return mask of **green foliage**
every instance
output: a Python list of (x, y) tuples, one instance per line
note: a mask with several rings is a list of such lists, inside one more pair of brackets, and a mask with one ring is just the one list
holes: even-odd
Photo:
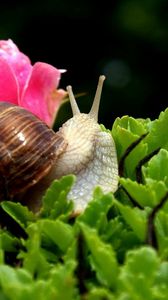
[(25, 206), (23, 206), (19, 203), (12, 202), (8, 201), (5, 201), (1, 203), (1, 205), (4, 211), (14, 219), (22, 228), (26, 228), (29, 222), (33, 222), (35, 219), (35, 217), (31, 211)]
[[(95, 189), (92, 200), (82, 214), (74, 217), (73, 210), (73, 203), (67, 200), (67, 195), (75, 179), (73, 175), (66, 176), (53, 182), (42, 199), (42, 209), (37, 213), (33, 213), (26, 207), (17, 202), (5, 201), (1, 202), (1, 212), (8, 218), (6, 224), (4, 215), (0, 235), (0, 299), (9, 300), (42, 299), (49, 300), (57, 299), (64, 300), (82, 299), (91, 300), (122, 300), (126, 299), (133, 300), (149, 299), (154, 300), (167, 299), (168, 289), (168, 208), (167, 200), (168, 196), (168, 144), (166, 133), (168, 122), (168, 111), (166, 110), (154, 121), (138, 119), (136, 120), (127, 116), (115, 121), (112, 131), (116, 144), (119, 162), (133, 142), (136, 147), (125, 157), (123, 177), (119, 179), (120, 187), (115, 194), (109, 193), (104, 195), (99, 186)], [(144, 165), (140, 168), (142, 181), (138, 182), (136, 178), (137, 166), (143, 158)], [(140, 143), (135, 143), (138, 138)], [(102, 125), (102, 131), (106, 129)]]
[(133, 231), (137, 236), (140, 240), (144, 241), (144, 240), (146, 236), (146, 225), (147, 217), (146, 212), (145, 210), (141, 210), (138, 208), (137, 207), (133, 208), (129, 206), (124, 205), (117, 201), (116, 200), (116, 204), (119, 209), (120, 212), (124, 219), (127, 223), (132, 229)]
[(168, 151), (161, 149), (158, 155), (154, 156), (150, 161), (146, 167), (143, 167), (143, 173), (147, 183), (149, 179), (150, 183), (151, 181), (151, 179), (157, 183), (158, 182), (163, 182), (166, 188), (167, 186), (168, 188), (168, 171), (167, 173), (168, 167)]
[(117, 277), (118, 271), (118, 266), (114, 251), (113, 250), (111, 245), (106, 244), (99, 238), (95, 229), (92, 229), (83, 224), (80, 224), (80, 226), (90, 253), (91, 253), (90, 258), (91, 269), (95, 270), (98, 281), (105, 286), (115, 289)]
[(72, 202), (68, 202), (67, 199), (67, 195), (75, 179), (74, 176), (65, 176), (67, 177), (62, 177), (62, 179), (53, 181), (53, 182), (50, 187), (47, 191), (42, 200), (43, 201), (43, 205), (41, 211), (41, 217), (54, 219), (62, 215), (69, 214), (67, 213), (72, 212)]
[(118, 281), (120, 292), (121, 290), (121, 295), (119, 299), (123, 297), (129, 297), (129, 299), (157, 299), (157, 293), (155, 296), (155, 278), (157, 275), (160, 263), (157, 254), (153, 249), (146, 247), (139, 248), (141, 249), (130, 251), (127, 255), (125, 264), (121, 270), (119, 278), (119, 283)]

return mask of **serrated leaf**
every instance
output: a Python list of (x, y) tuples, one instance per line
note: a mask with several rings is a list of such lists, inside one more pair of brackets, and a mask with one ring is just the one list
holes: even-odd
[(159, 148), (164, 148), (168, 150), (168, 140), (167, 136), (168, 120), (168, 109), (166, 109), (166, 110), (160, 113), (159, 118), (155, 120), (148, 124), (148, 127), (149, 133), (147, 137), (146, 135), (145, 142), (149, 143), (148, 144), (148, 152), (150, 153), (156, 149)]
[(20, 244), (20, 240), (14, 236), (13, 237), (10, 233), (3, 231), (1, 231), (0, 234), (0, 241), (1, 249), (5, 250), (3, 251), (12, 252), (16, 252), (18, 247)]
[(146, 127), (142, 122), (131, 117), (127, 116), (123, 116), (122, 118), (117, 118), (113, 124), (112, 133), (113, 136), (117, 147), (117, 151), (119, 159), (120, 159), (123, 154), (130, 144), (136, 140), (141, 136), (147, 132)]
[(161, 149), (157, 155), (156, 155), (149, 161), (147, 166), (142, 168), (143, 174), (145, 179), (151, 178), (157, 181), (163, 181), (167, 186), (168, 188), (168, 151), (164, 149)]
[[(126, 259), (125, 266), (126, 269), (134, 274), (138, 275), (142, 274), (146, 276), (146, 280), (150, 283), (155, 276), (155, 270), (156, 272), (158, 265), (159, 267), (159, 260), (156, 251), (150, 247), (146, 247), (148, 246), (144, 247), (143, 247), (137, 250), (138, 249), (129, 252)], [(143, 265), (142, 263), (143, 260)]]
[(14, 270), (12, 267), (6, 265), (1, 265), (0, 268), (0, 284), (4, 285), (10, 282), (10, 283), (14, 284), (23, 283), (23, 284), (30, 283), (32, 282), (32, 278), (30, 274), (30, 273), (25, 270), (19, 269)]
[(109, 221), (107, 227), (106, 225), (106, 230), (102, 236), (103, 241), (110, 243), (114, 249), (116, 253), (118, 259), (120, 263), (123, 263), (123, 260), (125, 257), (126, 252), (130, 249), (132, 249), (139, 246), (141, 243), (138, 237), (137, 236), (131, 229), (127, 228), (125, 223), (122, 217), (120, 216), (119, 216)]
[(102, 131), (112, 134), (111, 130), (106, 128), (103, 124), (100, 124), (100, 127)]
[(67, 264), (63, 266), (59, 265), (53, 268), (52, 272), (49, 272), (44, 281), (43, 279), (37, 280), (39, 279), (34, 280), (30, 274), (25, 270), (19, 269), (15, 269), (11, 267), (7, 266), (0, 266), (0, 288), (2, 292), (3, 297), (5, 297), (0, 299), (14, 300), (12, 299), (19, 300), (33, 300), (31, 299), (46, 300), (58, 299), (67, 300), (75, 300), (73, 299), (79, 300), (75, 286), (75, 279), (73, 275), (73, 271), (74, 269), (73, 265), (69, 261), (69, 265)]
[[(107, 240), (107, 241), (112, 239), (113, 242), (116, 238), (120, 236), (124, 229), (124, 225), (126, 225), (121, 221), (121, 217), (119, 216), (118, 216), (113, 219), (111, 219), (108, 223), (106, 227), (106, 230), (103, 236), (102, 235), (103, 239)], [(118, 239), (117, 243), (121, 244), (120, 243), (120, 240)]]
[(77, 293), (76, 284), (77, 280), (74, 276), (74, 272), (76, 265), (74, 261), (69, 261), (62, 265), (60, 264), (55, 268), (51, 271), (51, 278), (50, 283), (51, 281), (51, 287), (55, 287), (56, 289), (56, 291), (54, 299), (67, 300), (80, 300), (80, 298), (78, 294)]
[(113, 296), (112, 292), (104, 288), (98, 287), (94, 287), (87, 295), (85, 299), (88, 300), (100, 300), (104, 299), (109, 300), (114, 300), (116, 299), (114, 295)]
[(137, 118), (136, 120), (141, 123), (142, 123), (143, 126), (147, 131), (151, 123), (151, 119), (149, 118), (144, 119), (142, 118)]
[(30, 298), (31, 297), (27, 297), (29, 293), (29, 287), (33, 286), (33, 281), (31, 276), (26, 270), (20, 269), (15, 269), (9, 266), (5, 265), (1, 265), (0, 268), (0, 288), (3, 293), (3, 297), (8, 297), (6, 298), (1, 298), (4, 299), (13, 300), (13, 299), (17, 300), (21, 300), (25, 299), (29, 300)]
[[(137, 120), (127, 116), (125, 116), (121, 118), (122, 119), (117, 118), (114, 123), (112, 131), (113, 137), (114, 137), (117, 148), (118, 158), (120, 162), (120, 160), (127, 150), (128, 147), (130, 146), (147, 132), (146, 125), (146, 123), (139, 120)], [(134, 179), (136, 178), (136, 168), (140, 160), (144, 158), (146, 155), (148, 151), (148, 145), (142, 141), (141, 141), (133, 150), (129, 152), (129, 154), (125, 160), (124, 167), (124, 172), (126, 176), (131, 178)]]
[(75, 180), (75, 176), (71, 175), (66, 175), (68, 176), (64, 176), (59, 180), (55, 180), (48, 189), (45, 194), (42, 200), (43, 204), (42, 210), (41, 211), (40, 216), (46, 218), (48, 217), (54, 219), (59, 217), (60, 215), (65, 214), (71, 211), (72, 211), (72, 202), (67, 201), (67, 195), (70, 191), (71, 187)]
[(136, 168), (141, 160), (142, 159), (145, 157), (148, 151), (148, 145), (141, 141), (129, 154), (125, 161), (125, 172), (126, 176), (134, 180), (136, 180), (136, 176), (137, 176), (136, 172)]
[(147, 217), (147, 212), (136, 207), (134, 208), (124, 205), (119, 202), (115, 200), (115, 203), (123, 217), (127, 223), (132, 229), (140, 240), (143, 241), (145, 240), (146, 236)]
[(104, 195), (99, 187), (97, 187), (94, 192), (93, 196), (93, 200), (90, 202), (89, 203), (84, 212), (81, 216), (78, 217), (78, 220), (83, 222), (92, 227), (94, 227), (101, 232), (102, 232), (104, 227), (106, 226), (107, 220), (106, 215), (113, 203), (113, 199), (114, 197), (111, 193)]
[(117, 277), (118, 271), (118, 264), (116, 258), (115, 253), (113, 249), (110, 245), (103, 242), (99, 237), (95, 229), (92, 229), (82, 223), (79, 223), (83, 234), (90, 252), (91, 254), (91, 264), (93, 269), (95, 270), (98, 281), (102, 284), (110, 288), (115, 288), (116, 284)]
[(39, 223), (40, 226), (42, 231), (43, 237), (44, 240), (45, 236), (49, 237), (61, 250), (65, 252), (68, 248), (69, 246), (72, 242), (74, 238), (73, 230), (71, 226), (62, 222), (63, 221), (57, 220), (40, 220)]
[(140, 299), (138, 300), (150, 299), (152, 300), (154, 295), (152, 289), (159, 265), (159, 260), (156, 253), (152, 248), (146, 247), (142, 247), (142, 248), (128, 252), (125, 263), (125, 265), (121, 268), (121, 272), (119, 278), (119, 288), (122, 293), (125, 292), (125, 296), (130, 299)]
[(24, 268), (30, 272), (31, 274), (37, 276), (35, 277), (41, 276), (47, 272), (49, 270), (50, 266), (45, 257), (43, 254), (41, 247), (41, 238), (42, 240), (41, 232), (41, 228), (37, 225), (39, 224), (34, 223), (27, 227), (28, 238), (25, 242), (26, 252), (21, 252), (19, 256), (19, 258), (23, 258), (23, 264)]
[(4, 211), (8, 214), (24, 229), (27, 227), (30, 222), (34, 222), (36, 218), (34, 214), (25, 206), (24, 207), (21, 203), (17, 203), (9, 201), (5, 201), (1, 203), (1, 205)]
[(136, 202), (143, 207), (149, 206), (150, 207), (155, 207), (160, 201), (167, 191), (167, 189), (165, 185), (162, 181), (158, 181), (154, 180), (147, 183), (149, 184), (144, 185), (132, 180), (128, 178), (120, 178), (120, 182), (122, 186), (126, 189), (129, 194), (135, 201)]

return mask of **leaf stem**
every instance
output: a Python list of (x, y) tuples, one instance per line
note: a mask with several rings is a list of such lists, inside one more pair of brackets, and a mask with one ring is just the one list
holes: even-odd
[(78, 279), (78, 283), (79, 289), (81, 295), (85, 294), (87, 291), (87, 289), (85, 283), (86, 272), (85, 269), (85, 260), (84, 249), (84, 245), (83, 241), (84, 241), (83, 235), (80, 231), (77, 242), (77, 259), (78, 263), (76, 271), (76, 275)]
[(163, 206), (166, 202), (168, 198), (168, 191), (161, 200), (153, 209), (148, 218), (147, 230), (147, 234), (146, 243), (156, 248), (156, 249), (158, 248), (156, 236), (155, 230), (155, 226), (154, 223), (155, 217), (158, 212)]

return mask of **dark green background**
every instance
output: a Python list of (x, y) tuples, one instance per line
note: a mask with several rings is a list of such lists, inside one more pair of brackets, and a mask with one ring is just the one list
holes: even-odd
[(47, 62), (59, 68), (67, 68), (67, 73), (62, 76), (61, 87), (65, 88), (67, 84), (72, 84), (75, 93), (86, 92), (85, 96), (79, 98), (79, 106), (85, 111), (89, 110), (99, 75), (103, 73), (107, 76), (104, 88), (99, 118), (100, 122), (110, 127), (115, 117), (127, 114), (137, 117), (148, 117), (153, 118), (157, 117), (160, 111), (165, 109), (167, 105), (168, 93), (167, 75), (168, 69), (168, 0), (136, 0), (102, 1), (98, 5), (98, 1), (80, 0), (15, 1), (1, 1), (0, 12), (0, 39), (6, 39), (11, 38), (31, 59), (32, 63), (39, 61)]

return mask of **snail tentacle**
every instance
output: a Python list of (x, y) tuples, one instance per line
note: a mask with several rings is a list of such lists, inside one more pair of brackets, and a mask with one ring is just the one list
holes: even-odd
[(74, 117), (76, 114), (80, 114), (80, 110), (79, 109), (75, 98), (72, 90), (72, 88), (69, 84), (69, 86), (67, 86), (67, 90), (69, 97), (70, 101), (73, 114)]
[(98, 115), (100, 102), (102, 90), (104, 79), (105, 81), (105, 76), (103, 75), (102, 74), (99, 78), (99, 80), (95, 96), (91, 109), (89, 113), (90, 117), (92, 117), (97, 123), (98, 119)]

